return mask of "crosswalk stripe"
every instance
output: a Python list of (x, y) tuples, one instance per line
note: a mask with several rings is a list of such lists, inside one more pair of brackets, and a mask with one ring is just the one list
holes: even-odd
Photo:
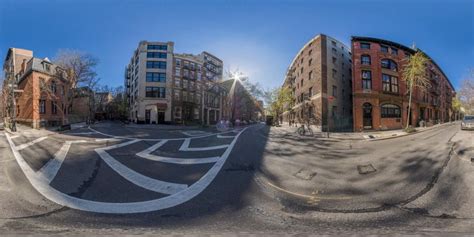
[(16, 145), (16, 150), (19, 151), (24, 149), (30, 146), (40, 142), (48, 138), (46, 135), (45, 137), (41, 137), (30, 142), (17, 146)]
[(213, 163), (220, 159), (220, 156), (215, 157), (195, 158), (177, 158), (160, 156), (151, 154), (153, 152), (159, 148), (167, 142), (167, 140), (163, 140), (150, 147), (143, 151), (136, 154), (137, 156), (150, 160), (168, 163), (178, 164), (183, 165), (202, 164), (209, 163)]

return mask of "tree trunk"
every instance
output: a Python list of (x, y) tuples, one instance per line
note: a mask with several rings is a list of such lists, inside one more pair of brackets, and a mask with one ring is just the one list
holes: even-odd
[(409, 125), (411, 118), (410, 119), (411, 112), (411, 105), (412, 97), (413, 85), (413, 81), (410, 81), (410, 91), (409, 98), (408, 113), (406, 128), (407, 130)]

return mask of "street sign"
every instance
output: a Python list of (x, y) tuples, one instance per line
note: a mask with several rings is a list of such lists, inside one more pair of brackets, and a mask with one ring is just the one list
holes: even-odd
[(24, 91), (25, 90), (19, 89), (14, 89), (14, 93), (23, 93)]

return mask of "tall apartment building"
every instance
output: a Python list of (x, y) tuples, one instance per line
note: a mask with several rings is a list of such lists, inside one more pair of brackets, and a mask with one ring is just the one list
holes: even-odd
[(391, 41), (367, 37), (352, 37), (353, 67), (353, 89), (354, 131), (398, 129), (403, 127), (408, 123), (413, 126), (418, 126), (421, 119), (429, 125), (434, 123), (450, 121), (454, 115), (451, 108), (452, 99), (455, 95), (454, 88), (440, 67), (430, 57), (427, 67), (427, 73), (431, 84), (427, 90), (414, 89), (411, 111), (411, 119), (407, 119), (408, 115), (408, 95), (407, 84), (401, 79), (406, 59), (418, 51)]
[(212, 124), (222, 118), (222, 109), (225, 92), (217, 83), (222, 80), (223, 66), (222, 60), (205, 51), (198, 55), (186, 54), (177, 54), (173, 53), (174, 42), (153, 42), (141, 41), (125, 72), (125, 83), (129, 97), (130, 113), (130, 120), (136, 123), (145, 123), (149, 124), (160, 123), (193, 123)]
[(291, 88), (292, 94), (294, 98), (294, 103), (287, 106), (286, 110), (283, 114), (281, 119), (287, 122), (292, 121), (300, 123), (310, 123), (319, 127), (325, 132), (328, 127), (330, 131), (352, 131), (352, 108), (351, 73), (352, 56), (349, 48), (337, 40), (324, 34), (319, 34), (304, 45), (294, 58), (288, 69), (283, 86)]
[(174, 42), (155, 42), (141, 41), (130, 60), (130, 64), (126, 67), (125, 76), (125, 86), (127, 94), (129, 98), (129, 119), (136, 123), (163, 123), (172, 121), (171, 94), (167, 89), (172, 87), (173, 63), (173, 52)]

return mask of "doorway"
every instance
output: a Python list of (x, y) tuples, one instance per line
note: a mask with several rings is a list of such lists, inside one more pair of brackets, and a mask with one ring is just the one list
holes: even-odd
[(369, 103), (364, 103), (363, 106), (363, 128), (366, 129), (372, 129), (372, 105)]
[(146, 124), (150, 124), (151, 110), (145, 110), (145, 122)]
[(158, 111), (157, 117), (158, 123), (159, 124), (163, 124), (165, 121), (165, 112), (163, 111)]

